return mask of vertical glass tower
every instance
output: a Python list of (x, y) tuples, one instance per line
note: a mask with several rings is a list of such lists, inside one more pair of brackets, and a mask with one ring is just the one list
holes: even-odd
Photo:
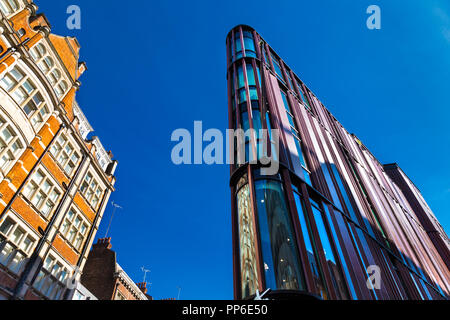
[[(256, 293), (271, 289), (271, 297), (289, 297), (345, 300), (434, 299), (446, 299), (450, 292), (449, 255), (450, 241), (418, 190), (397, 166), (383, 166), (354, 134), (349, 134), (306, 86), (255, 30), (248, 26), (240, 25), (231, 30), (227, 37), (227, 70), (230, 129), (268, 129), (277, 129), (280, 133), (279, 172), (275, 175), (265, 176), (261, 174), (261, 163), (252, 160), (258, 158), (260, 136), (246, 140), (245, 163), (231, 165), (232, 216), (234, 281), (235, 299), (251, 299)], [(234, 159), (239, 158), (235, 150)]]

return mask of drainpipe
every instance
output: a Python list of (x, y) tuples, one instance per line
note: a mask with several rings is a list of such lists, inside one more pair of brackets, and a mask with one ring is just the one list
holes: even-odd
[[(99, 222), (102, 211), (106, 210), (106, 204), (112, 192), (109, 188), (108, 190), (104, 195), (101, 202), (98, 213), (95, 218), (84, 245), (76, 266), (76, 267), (81, 268), (82, 263), (85, 256), (90, 248), (89, 244), (90, 244), (91, 240), (94, 235), (96, 227)], [(106, 171), (107, 174), (113, 176), (117, 167), (118, 163), (119, 162), (115, 161), (109, 165)], [(64, 296), (63, 300), (67, 300), (73, 290), (67, 290)]]
[(75, 184), (84, 165), (88, 157), (85, 153), (84, 155), (81, 164), (80, 164), (74, 177), (71, 181), (65, 192), (54, 213), (44, 233), (36, 247), (24, 271), (21, 276), (17, 285), (15, 289), (14, 294), (11, 300), (22, 300), (27, 292), (29, 287), (26, 286), (26, 282), (29, 281), (31, 286), (37, 273), (42, 267), (42, 261), (40, 261), (39, 255), (43, 247), (46, 242), (55, 223), (61, 212), (61, 210), (66, 201), (69, 196), (70, 192)]

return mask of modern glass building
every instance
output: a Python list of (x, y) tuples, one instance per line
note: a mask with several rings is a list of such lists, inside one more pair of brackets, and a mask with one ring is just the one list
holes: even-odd
[(231, 165), (231, 176), (234, 282), (235, 299), (247, 299), (270, 288), (274, 296), (315, 297), (321, 299), (381, 300), (398, 299), (413, 300), (446, 299), (450, 293), (450, 276), (449, 239), (422, 197), (419, 191), (398, 166), (381, 164), (355, 135), (348, 133), (311, 91), (254, 29), (240, 24), (227, 35), (227, 71), (229, 106), (229, 128), (234, 129), (276, 129), (280, 130), (279, 174), (272, 176), (261, 175), (260, 164), (249, 161), (258, 157), (260, 135), (253, 140), (248, 139), (244, 164)]

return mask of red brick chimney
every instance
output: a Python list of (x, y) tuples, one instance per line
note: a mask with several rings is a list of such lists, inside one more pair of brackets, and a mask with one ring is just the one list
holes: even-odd
[(147, 283), (143, 282), (141, 283), (136, 283), (137, 287), (145, 294), (147, 294), (148, 290), (147, 287)]
[(111, 238), (100, 238), (97, 243), (93, 245), (93, 248), (96, 249), (112, 249)]

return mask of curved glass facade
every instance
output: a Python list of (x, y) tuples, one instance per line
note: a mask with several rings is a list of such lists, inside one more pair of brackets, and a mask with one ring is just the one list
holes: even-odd
[[(293, 290), (300, 294), (309, 293), (320, 299), (362, 300), (415, 298), (430, 299), (450, 294), (450, 279), (436, 264), (446, 265), (442, 260), (432, 265), (426, 263), (441, 255), (431, 247), (411, 257), (417, 248), (425, 248), (427, 240), (416, 221), (409, 219), (416, 214), (401, 205), (408, 200), (392, 198), (401, 190), (389, 191), (394, 182), (386, 183), (388, 176), (375, 170), (381, 166), (355, 136), (348, 133), (281, 58), (254, 30), (247, 26), (237, 26), (227, 37), (230, 128), (248, 130), (268, 129), (271, 146), (275, 145), (272, 129), (278, 130), (280, 134), (278, 159), (280, 168), (276, 176), (263, 176), (260, 172), (262, 164), (254, 161), (255, 151), (259, 158), (262, 136), (256, 135), (255, 147), (250, 136), (246, 135), (245, 163), (232, 166), (233, 214), (234, 227), (235, 299), (251, 298), (256, 292), (268, 289), (289, 293)], [(370, 276), (369, 267), (380, 266), (383, 281), (380, 289), (366, 284)], [(418, 237), (412, 237), (405, 229), (414, 229)], [(418, 265), (421, 255), (428, 258)], [(383, 175), (383, 181), (376, 178)]]
[(248, 297), (255, 294), (258, 287), (259, 277), (257, 267), (257, 258), (256, 241), (255, 226), (253, 218), (250, 194), (250, 188), (244, 177), (239, 184), (243, 184), (240, 188), (237, 194), (237, 209), (238, 215), (239, 237), (240, 259), (240, 275), (242, 286), (242, 297)]
[(293, 226), (287, 206), (283, 187), (280, 181), (270, 180), (257, 180), (255, 183), (255, 189), (258, 215), (261, 237), (261, 248), (265, 275), (266, 287), (274, 290), (278, 289), (301, 290), (305, 290), (304, 282)]

